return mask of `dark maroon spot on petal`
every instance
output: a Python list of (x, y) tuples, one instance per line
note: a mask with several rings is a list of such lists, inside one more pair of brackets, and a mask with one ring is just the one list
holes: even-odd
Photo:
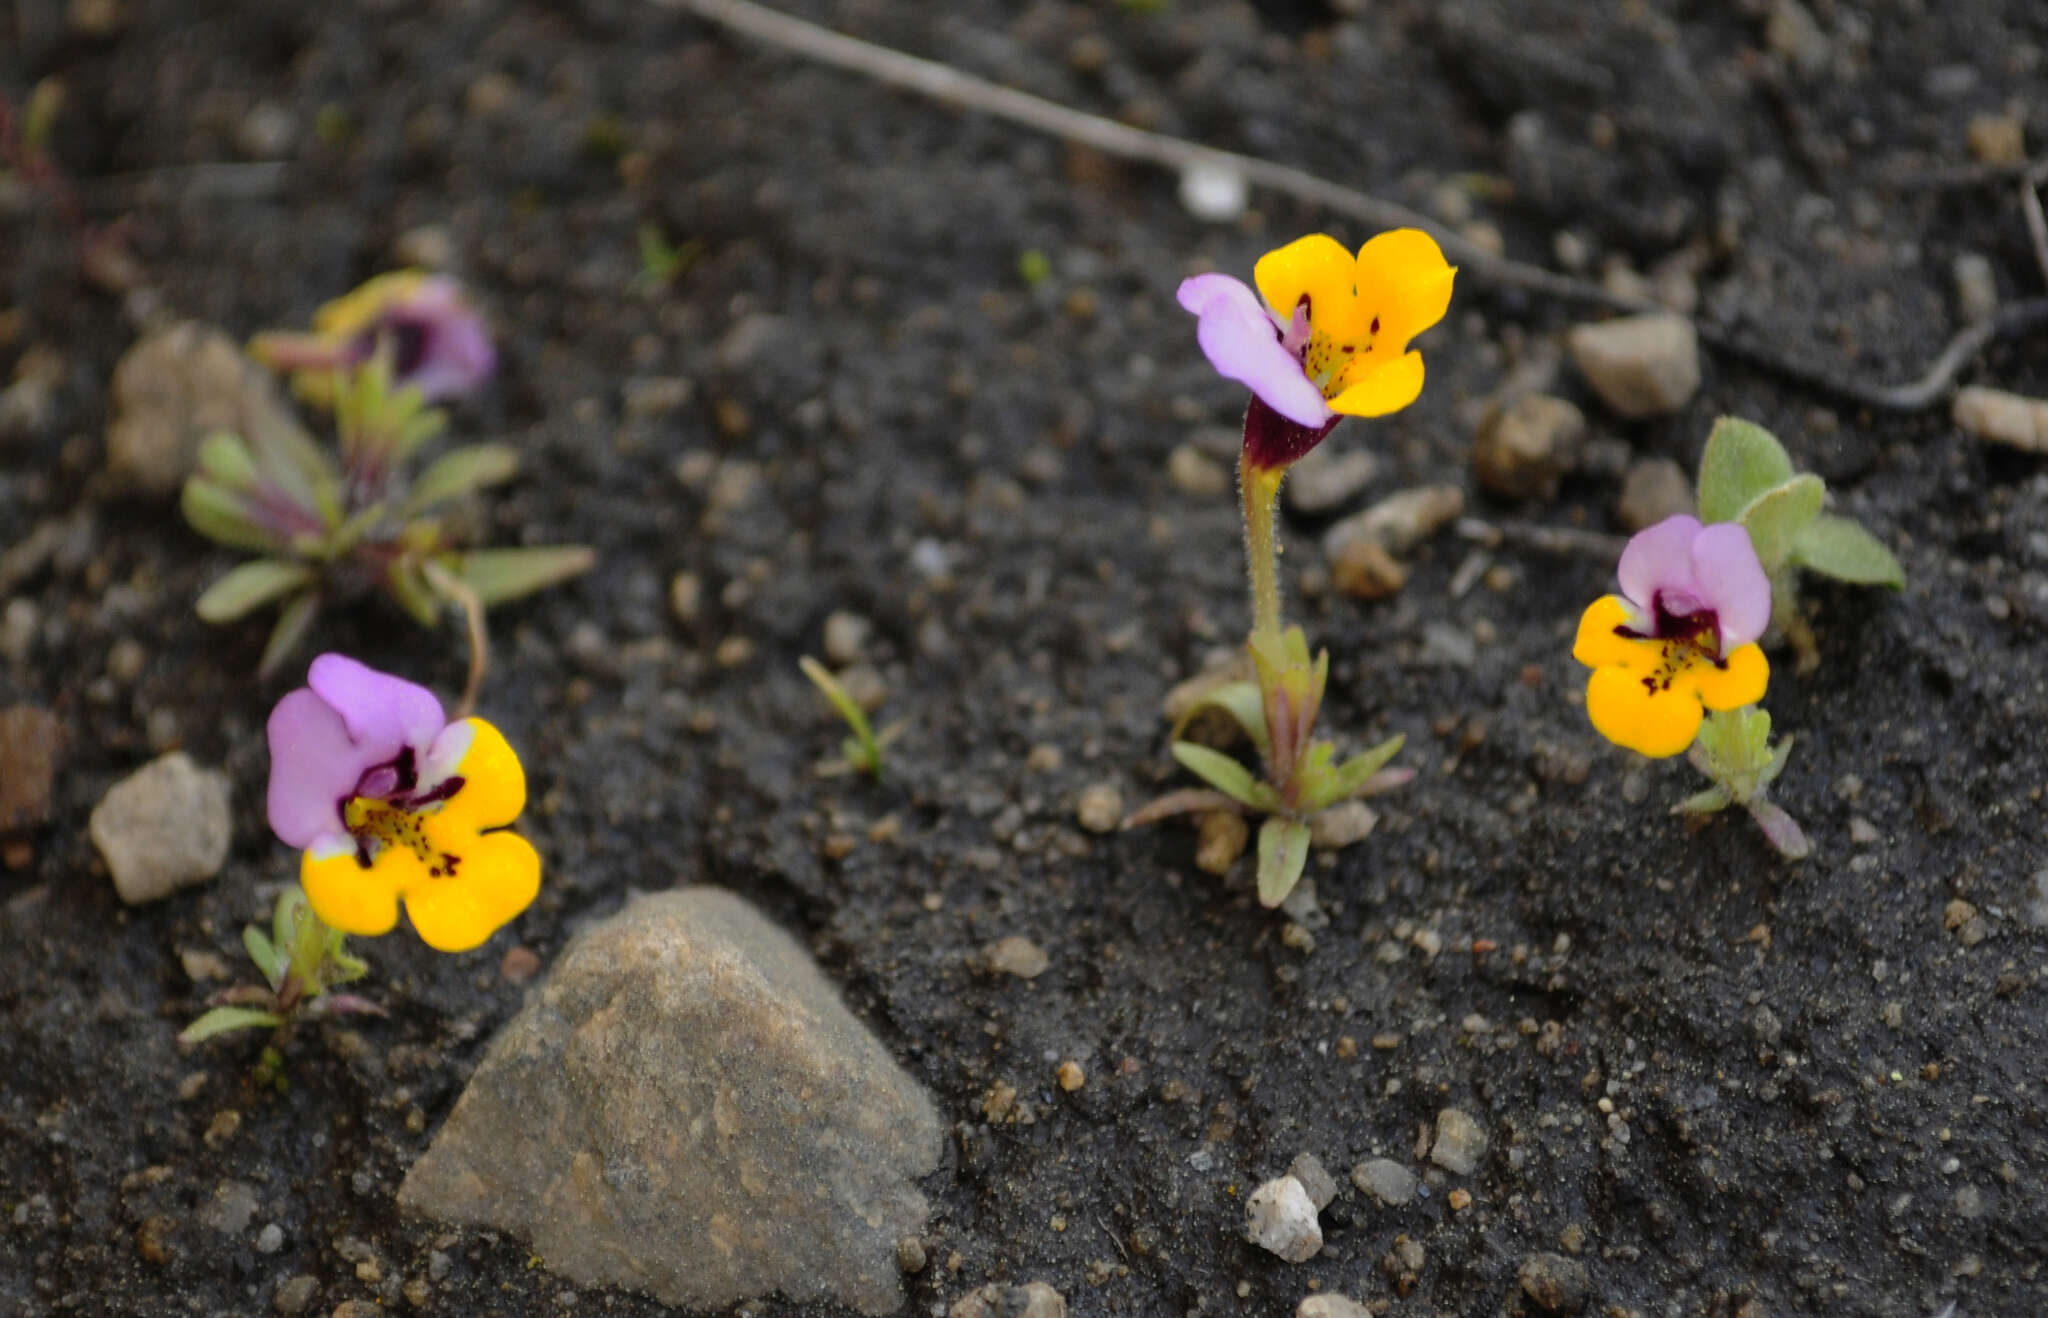
[(1380, 330), (1381, 324), (1379, 316), (1375, 316), (1370, 324), (1369, 333), (1376, 336)]

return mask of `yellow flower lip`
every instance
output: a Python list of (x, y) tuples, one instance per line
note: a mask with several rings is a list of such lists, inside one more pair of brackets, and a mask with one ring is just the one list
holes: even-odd
[(530, 843), (506, 829), (522, 811), (526, 794), (524, 773), (516, 754), (494, 726), (474, 717), (449, 728), (469, 735), (441, 789), (398, 801), (357, 795), (344, 803), (342, 812), (349, 836), (325, 839), (304, 852), (300, 881), (317, 915), (331, 927), (349, 934), (380, 935), (395, 927), (401, 902), (421, 940), (437, 950), (451, 952), (474, 949), (528, 906), (539, 892), (540, 860)]
[(1654, 758), (1672, 757), (1688, 749), (1697, 738), (1706, 710), (1730, 710), (1752, 704), (1763, 698), (1768, 682), (1768, 662), (1755, 642), (1744, 644), (1724, 657), (1716, 654), (1711, 634), (1658, 637), (1644, 635), (1640, 619), (1623, 598), (1609, 594), (1595, 601), (1582, 615), (1573, 651), (1575, 660), (1593, 669), (1586, 692), (1586, 711), (1596, 730), (1612, 742)]
[(1372, 417), (1404, 409), (1420, 395), (1424, 380), (1423, 359), (1408, 344), (1446, 315), (1456, 273), (1433, 238), (1419, 229), (1396, 229), (1374, 236), (1354, 255), (1327, 234), (1311, 234), (1264, 255), (1255, 266), (1254, 281), (1269, 309), (1290, 328), (1284, 340), (1301, 353), (1302, 368), (1336, 413)]

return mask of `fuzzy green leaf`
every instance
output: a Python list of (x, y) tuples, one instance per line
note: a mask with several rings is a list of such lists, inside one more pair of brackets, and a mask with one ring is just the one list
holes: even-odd
[(388, 593), (422, 627), (433, 628), (439, 620), (442, 601), (426, 581), (421, 571), (420, 562), (415, 556), (406, 555), (392, 562), (386, 573), (384, 584)]
[(284, 960), (277, 947), (261, 929), (255, 926), (245, 926), (242, 936), (244, 947), (252, 961), (264, 975), (266, 981), (274, 992), (281, 985), (285, 968)]
[(456, 556), (451, 569), (477, 596), (486, 607), (514, 600), (573, 578), (589, 570), (597, 560), (594, 551), (585, 546), (552, 546), (544, 547), (478, 550)]
[(318, 591), (308, 590), (293, 598), (281, 611), (259, 661), (258, 676), (265, 677), (271, 675), (288, 659), (304, 640), (317, 616), (320, 599)]
[(1904, 569), (1889, 549), (1867, 530), (1847, 518), (1824, 514), (1805, 528), (1793, 541), (1792, 560), (1800, 567), (1845, 582), (1902, 589), (1905, 583)]
[(1277, 816), (1269, 818), (1261, 825), (1257, 845), (1258, 853), (1257, 888), (1260, 904), (1269, 909), (1280, 905), (1297, 885), (1307, 861), (1311, 837), (1310, 829), (1298, 821)]
[(199, 470), (212, 480), (230, 489), (246, 488), (256, 483), (260, 476), (255, 456), (239, 435), (224, 430), (207, 435), (197, 451), (196, 460)]
[(1794, 743), (1793, 736), (1787, 735), (1767, 751), (1768, 759), (1758, 774), (1757, 787), (1758, 795), (1775, 782), (1787, 766)]
[(1690, 796), (1673, 808), (1672, 814), (1711, 814), (1727, 808), (1733, 801), (1732, 793), (1725, 786), (1715, 785)]
[(196, 602), (196, 611), (201, 620), (217, 624), (233, 621), (268, 603), (312, 583), (316, 573), (304, 564), (280, 559), (258, 559), (235, 567), (205, 590)]
[(220, 1006), (209, 1010), (187, 1027), (178, 1037), (182, 1043), (195, 1043), (226, 1033), (251, 1028), (274, 1028), (283, 1024), (283, 1018), (275, 1013), (253, 1008), (237, 1006)]
[(1281, 803), (1271, 787), (1253, 777), (1251, 771), (1230, 756), (1195, 743), (1183, 742), (1172, 743), (1172, 754), (1181, 765), (1216, 789), (1251, 809), (1264, 813), (1276, 811)]
[(1789, 456), (1776, 438), (1761, 426), (1733, 417), (1723, 417), (1717, 420), (1702, 454), (1698, 478), (1700, 520), (1711, 523), (1737, 520), (1741, 510), (1758, 497), (1792, 479), (1795, 471)]
[(1794, 861), (1803, 860), (1812, 854), (1811, 842), (1795, 819), (1781, 808), (1769, 801), (1752, 801), (1747, 806), (1748, 811), (1773, 847), (1784, 859)]
[(325, 935), (325, 950), (320, 977), (323, 987), (351, 982), (367, 975), (369, 971), (368, 963), (349, 953), (346, 946), (347, 935), (342, 931), (329, 928)]
[(1307, 789), (1305, 811), (1311, 813), (1356, 795), (1402, 748), (1405, 742), (1405, 734), (1398, 734), (1338, 766), (1326, 775), (1328, 787), (1320, 792), (1314, 784)]
[(195, 530), (218, 543), (234, 548), (259, 551), (275, 551), (287, 548), (283, 539), (255, 522), (238, 494), (206, 477), (195, 475), (186, 480), (181, 493), (180, 508), (186, 520)]
[(330, 526), (340, 519), (339, 472), (327, 450), (294, 421), (284, 420), (263, 424), (243, 438), (259, 470), (295, 502), (314, 511)]
[(1795, 539), (1819, 517), (1825, 498), (1825, 485), (1818, 476), (1801, 474), (1758, 496), (1743, 507), (1736, 520), (1748, 530), (1757, 555), (1767, 572), (1777, 571), (1790, 557)]
[(433, 462), (413, 484), (403, 507), (403, 516), (410, 517), (442, 501), (503, 482), (517, 473), (521, 461), (517, 451), (504, 444), (475, 444), (454, 449)]
[(1176, 738), (1202, 710), (1214, 707), (1230, 715), (1246, 733), (1262, 756), (1267, 752), (1268, 742), (1262, 695), (1257, 684), (1250, 681), (1236, 681), (1221, 684), (1206, 692), (1190, 704), (1171, 729), (1170, 736)]

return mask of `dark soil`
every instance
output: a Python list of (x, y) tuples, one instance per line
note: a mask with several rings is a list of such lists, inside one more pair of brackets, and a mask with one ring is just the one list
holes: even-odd
[[(1172, 290), (1198, 264), (1243, 273), (1262, 250), (1331, 220), (1264, 195), (1241, 227), (1204, 227), (1178, 208), (1173, 180), (772, 55), (638, 0), (546, 4), (135, 0), (116, 35), (77, 35), (54, 0), (0, 5), (0, 86), (14, 102), (51, 73), (70, 88), (53, 146), (99, 220), (133, 208), (140, 252), (168, 305), (241, 333), (288, 323), (393, 261), (399, 234), (438, 223), (502, 333), (503, 374), (454, 429), (518, 444), (530, 468), (496, 512), (500, 542), (589, 541), (602, 563), (587, 579), (502, 612), (484, 709), (525, 753), (548, 880), (538, 904), (480, 953), (442, 958), (403, 934), (364, 945), (391, 1019), (296, 1038), (281, 1089), (256, 1083), (254, 1037), (181, 1051), (172, 1036), (202, 1003), (180, 954), (227, 958), (293, 870), (262, 821), (263, 717), (288, 682), (251, 685), (264, 625), (207, 628), (190, 603), (230, 562), (164, 507), (97, 499), (108, 375), (133, 334), (118, 300), (83, 287), (56, 216), (32, 205), (0, 216), (0, 309), (20, 312), (0, 365), (39, 345), (65, 360), (53, 423), (0, 451), (0, 546), (55, 518), (74, 531), (23, 591), (40, 619), (27, 661), (0, 672), (0, 698), (53, 709), (70, 741), (50, 824), (0, 891), (0, 1312), (264, 1315), (283, 1278), (318, 1276), (317, 1314), (427, 1279), (434, 1314), (659, 1313), (627, 1292), (575, 1296), (515, 1241), (400, 1217), (392, 1197), (521, 994), (497, 969), (515, 942), (548, 958), (633, 889), (729, 884), (807, 938), (849, 999), (957, 1123), (911, 1305), (925, 1313), (989, 1279), (1049, 1280), (1080, 1314), (1287, 1313), (1315, 1287), (1412, 1313), (1489, 1314), (1519, 1304), (1522, 1260), (1578, 1245), (1599, 1313), (2023, 1315), (2047, 1310), (2046, 938), (2027, 917), (2048, 845), (2048, 473), (1926, 416), (1870, 416), (1720, 359), (1682, 415), (1624, 426), (1582, 395), (1598, 435), (1690, 463), (1717, 413), (1768, 423), (1907, 564), (1906, 593), (1815, 590), (1820, 672), (1776, 671), (1768, 707), (1798, 746), (1777, 796), (1816, 840), (1814, 861), (1782, 866), (1740, 816), (1690, 831), (1663, 810), (1694, 785), (1683, 765), (1634, 765), (1585, 725), (1570, 629), (1611, 566), (1499, 549), (1506, 589), (1449, 590), (1472, 546), (1444, 533), (1391, 601), (1291, 597), (1291, 611), (1334, 656), (1326, 726), (1354, 746), (1404, 731), (1415, 784), (1385, 801), (1378, 833), (1312, 873), (1328, 920), (1307, 951), (1248, 891), (1195, 870), (1191, 829), (1084, 835), (1073, 802), (1097, 780), (1138, 801), (1169, 782), (1160, 699), (1246, 623), (1233, 501), (1185, 494), (1166, 475), (1174, 446), (1233, 424), (1242, 397), (1207, 371)], [(1915, 373), (1955, 328), (1952, 258), (1982, 251), (2009, 298), (2039, 290), (2011, 185), (1925, 184), (1968, 163), (1968, 122), (2039, 94), (2048, 12), (2032, 0), (1816, 0), (1826, 65), (1804, 75), (1768, 46), (1764, 3), (1176, 3), (1151, 16), (1081, 0), (782, 0), (790, 10), (1086, 108), (1298, 165), (1426, 207), (1453, 175), (1505, 177), (1513, 194), (1479, 206), (1514, 254), (1549, 263), (1557, 229), (1644, 267), (1697, 243), (1702, 312), (1813, 362), (1886, 379)], [(1386, 456), (1368, 499), (1423, 481), (1466, 482), (1473, 409), (1528, 340), (1568, 324), (1572, 310), (1469, 280), (1426, 348), (1431, 385), (1412, 410), (1332, 437)], [(84, 831), (107, 786), (174, 744), (235, 777), (237, 847), (216, 881), (139, 911), (120, 906)], [(1418, 1166), (1418, 1134), (1454, 1105), (1493, 1135), (1481, 1168), (1396, 1211), (1343, 1186), (1321, 1256), (1290, 1266), (1242, 1241), (1244, 1197), (1306, 1150), (1337, 1172), (1377, 1154)], [(882, 785), (812, 775), (839, 736), (795, 666), (838, 608), (875, 621), (869, 652), (908, 728)], [(325, 621), (315, 642), (456, 691), (463, 645), (375, 603)], [(259, 102), (295, 127), (281, 189), (227, 198), (171, 173), (142, 205), (113, 177), (231, 160)], [(1476, 511), (1613, 529), (1614, 479), (1575, 476), (1554, 504)], [(203, 1221), (222, 1181), (247, 1183), (284, 1240), (271, 1255)], [(707, 254), (662, 296), (634, 291), (643, 221)], [(1996, 347), (1974, 372), (2020, 392), (2048, 394), (2048, 345)], [(1052, 968), (1032, 983), (977, 971), (978, 949), (1007, 934), (1037, 940)], [(680, 411), (628, 416), (630, 378), (691, 380)], [(1402, 1234), (1426, 1259), (1405, 1299), (1381, 1263)], [(667, 582), (688, 570), (705, 588), (697, 623), (671, 616)], [(1291, 563), (1318, 564), (1311, 525), (1294, 521)], [(1053, 276), (1028, 289), (1018, 259), (1035, 249)], [(1984, 923), (1944, 928), (1959, 897)], [(143, 646), (139, 677), (109, 652)]]

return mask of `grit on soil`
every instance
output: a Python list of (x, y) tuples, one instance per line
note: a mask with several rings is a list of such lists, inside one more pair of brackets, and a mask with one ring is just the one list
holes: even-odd
[[(517, 1241), (401, 1218), (392, 1197), (523, 991), (498, 972), (515, 942), (551, 960), (575, 928), (642, 888), (727, 884), (792, 928), (955, 1127), (909, 1311), (928, 1312), (990, 1279), (1050, 1281), (1080, 1314), (1287, 1313), (1315, 1287), (1420, 1315), (1500, 1312), (1531, 1253), (1578, 1252), (1600, 1313), (2026, 1316), (2048, 1310), (2043, 1251), (2048, 739), (2048, 472), (1926, 415), (1871, 415), (1719, 357), (1679, 415), (1624, 424), (1564, 375), (1602, 439), (1691, 464), (1718, 413), (1768, 424), (1907, 565), (1905, 593), (1816, 589), (1817, 674), (1777, 669), (1768, 706), (1798, 745), (1776, 795), (1815, 839), (1813, 861), (1780, 865), (1740, 816), (1690, 831), (1663, 810), (1693, 786), (1684, 766), (1634, 763), (1587, 728), (1570, 630), (1611, 565), (1501, 546), (1474, 578), (1471, 543), (1447, 531), (1417, 551), (1405, 590), (1372, 604), (1320, 589), (1314, 521), (1287, 523), (1289, 610), (1333, 656), (1325, 726), (1356, 747), (1400, 731), (1417, 774), (1366, 841), (1310, 866), (1320, 907), (1291, 921), (1195, 867), (1192, 829), (1084, 833), (1075, 802), (1102, 781), (1133, 803), (1171, 783), (1160, 700), (1246, 623), (1233, 498), (1168, 473), (1183, 443), (1228, 461), (1240, 392), (1210, 375), (1172, 290), (1195, 267), (1234, 271), (1303, 230), (1365, 235), (1267, 194), (1231, 226), (1191, 219), (1167, 177), (777, 56), (647, 3), (74, 3), (68, 7), (0, 5), (0, 86), (14, 99), (52, 73), (70, 90), (52, 145), (99, 219), (134, 210), (138, 250), (168, 305), (241, 334), (303, 320), (320, 301), (391, 265), (400, 236), (435, 225), (501, 333), (501, 375), (453, 428), (518, 445), (528, 469), (493, 513), (499, 542), (590, 542), (597, 571), (501, 613), (484, 708), (525, 753), (548, 880), (537, 904), (481, 953), (442, 958), (402, 935), (362, 945), (391, 1019), (299, 1035), (281, 1089), (256, 1085), (253, 1038), (181, 1051), (172, 1037), (209, 990), (187, 968), (227, 960), (291, 872), (261, 817), (265, 712), (288, 683), (251, 684), (263, 626), (205, 627), (190, 603), (230, 562), (162, 506), (97, 496), (110, 369), (133, 335), (119, 300), (81, 287), (62, 226), (36, 205), (0, 212), (0, 364), (44, 347), (63, 365), (49, 424), (0, 446), (0, 546), (54, 521), (64, 537), (19, 591), (28, 639), (0, 670), (0, 699), (54, 710), (69, 746), (48, 825), (0, 887), (0, 1310), (101, 1315), (266, 1314), (282, 1278), (319, 1277), (318, 1313), (426, 1278), (434, 1313), (658, 1313), (638, 1295), (566, 1291)], [(1961, 183), (1973, 118), (2018, 114), (2040, 139), (2048, 12), (2031, 0), (1722, 5), (1181, 0), (1158, 11), (1075, 0), (781, 0), (790, 11), (1062, 101), (1470, 217), (1527, 259), (1685, 265), (1704, 316), (1804, 358), (1879, 379), (1915, 374), (1954, 329), (1953, 258), (1982, 252), (2008, 298), (2040, 285), (2009, 183)], [(1574, 309), (1467, 280), (1426, 348), (1431, 382), (1417, 406), (1328, 441), (1382, 457), (1366, 500), (1428, 481), (1466, 484), (1477, 404)], [(152, 906), (123, 909), (86, 839), (85, 817), (110, 784), (171, 745), (233, 777), (235, 848), (217, 880)], [(1311, 1262), (1287, 1264), (1244, 1242), (1244, 1198), (1306, 1151), (1338, 1174), (1372, 1156), (1425, 1166), (1418, 1142), (1444, 1107), (1472, 1114), (1491, 1137), (1479, 1167), (1394, 1210), (1344, 1184)], [(881, 784), (812, 774), (839, 736), (795, 665), (839, 609), (873, 621), (864, 653), (908, 727)], [(376, 602), (324, 622), (315, 642), (454, 691), (465, 653)], [(1615, 474), (1590, 471), (1519, 510), (1474, 495), (1474, 513), (1614, 530)], [(644, 222), (704, 251), (671, 290), (635, 290)], [(2048, 394), (2048, 343), (1996, 346), (1973, 376)], [(274, 1252), (207, 1224), (223, 1181), (252, 1187)], [(225, 196), (202, 165), (260, 152), (289, 160), (278, 186)], [(1033, 981), (980, 969), (980, 949), (1007, 935), (1036, 941), (1051, 965)], [(1383, 1263), (1401, 1235), (1422, 1248), (1410, 1293)], [(688, 621), (668, 601), (676, 573), (702, 585)], [(828, 1313), (766, 1299), (748, 1313)]]

